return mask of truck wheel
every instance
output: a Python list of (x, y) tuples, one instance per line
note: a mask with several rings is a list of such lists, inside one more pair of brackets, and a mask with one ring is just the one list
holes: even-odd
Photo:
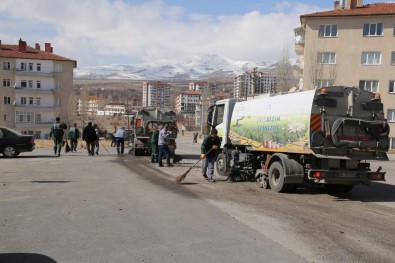
[(228, 174), (227, 168), (227, 164), (226, 155), (223, 153), (222, 153), (218, 155), (216, 161), (216, 169), (218, 174), (222, 176), (227, 176)]
[(271, 164), (269, 169), (268, 178), (271, 189), (275, 191), (276, 192), (283, 192), (287, 191), (287, 188), (284, 182), (285, 179), (284, 170), (280, 162), (276, 161)]

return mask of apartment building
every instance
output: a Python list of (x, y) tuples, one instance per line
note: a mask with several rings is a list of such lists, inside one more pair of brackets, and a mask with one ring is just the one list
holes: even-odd
[(125, 115), (127, 107), (126, 108), (126, 104), (122, 103), (108, 103), (104, 108), (104, 110), (98, 110), (97, 115), (102, 116), (120, 116)]
[(179, 95), (176, 99), (176, 113), (179, 114), (195, 114), (196, 108), (196, 104), (201, 102), (202, 98), (202, 92), (193, 90), (187, 90)]
[(158, 107), (162, 107), (171, 108), (170, 93), (170, 86), (165, 83), (157, 81), (153, 82), (144, 82), (143, 85), (143, 97), (142, 106), (144, 107), (149, 106)]
[(73, 87), (73, 69), (76, 68), (77, 62), (73, 60), (54, 54), (51, 43), (45, 43), (44, 50), (42, 50), (37, 42), (34, 47), (28, 46), (26, 42), (20, 39), (17, 45), (0, 43), (0, 78), (2, 81), (2, 86), (0, 90), (0, 96), (2, 99), (0, 105), (0, 125), (14, 129), (25, 134), (32, 134), (39, 138), (44, 138), (48, 137), (51, 126), (57, 116), (61, 117), (64, 121), (69, 116), (67, 103)]
[(234, 82), (234, 98), (243, 99), (257, 95), (272, 92), (276, 86), (276, 77), (272, 73), (268, 72), (262, 72), (253, 70), (253, 72), (239, 75), (235, 77)]
[(354, 86), (374, 92), (379, 92), (384, 105), (384, 111), (390, 124), (391, 149), (395, 150), (395, 3), (379, 3), (363, 5), (363, 0), (354, 0), (335, 1), (333, 10), (301, 15), (300, 17), (301, 25), (294, 30), (296, 39), (295, 48), (297, 55), (299, 55), (302, 67), (300, 71), (300, 88), (306, 89), (334, 85)]

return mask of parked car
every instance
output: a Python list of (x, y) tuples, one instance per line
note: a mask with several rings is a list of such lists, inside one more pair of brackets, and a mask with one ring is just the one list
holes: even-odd
[(0, 151), (4, 157), (9, 158), (15, 157), (22, 152), (29, 152), (33, 151), (35, 147), (34, 136), (32, 135), (24, 135), (14, 130), (4, 127), (0, 126)]

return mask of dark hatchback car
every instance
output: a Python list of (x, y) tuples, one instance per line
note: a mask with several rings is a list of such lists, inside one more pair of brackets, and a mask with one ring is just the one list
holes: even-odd
[(0, 126), (0, 151), (4, 157), (9, 158), (15, 157), (22, 152), (30, 152), (34, 150), (35, 146), (34, 139), (34, 135), (24, 135), (14, 130), (4, 127)]

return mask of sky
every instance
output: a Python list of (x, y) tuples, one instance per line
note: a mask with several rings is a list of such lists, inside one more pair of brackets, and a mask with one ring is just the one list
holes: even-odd
[[(278, 61), (286, 50), (291, 58), (296, 57), (294, 50), (294, 29), (300, 25), (300, 15), (320, 11), (333, 9), (333, 0), (290, 0), (286, 1), (258, 0), (27, 0), (0, 0), (0, 39), (3, 44), (17, 44), (20, 38), (33, 48), (37, 42), (43, 48), (45, 43), (51, 43), (54, 53), (77, 61), (78, 67), (124, 64), (152, 63), (158, 60), (209, 54), (219, 55), (234, 60), (257, 62), (262, 61)], [(364, 4), (383, 2), (364, 0)]]

